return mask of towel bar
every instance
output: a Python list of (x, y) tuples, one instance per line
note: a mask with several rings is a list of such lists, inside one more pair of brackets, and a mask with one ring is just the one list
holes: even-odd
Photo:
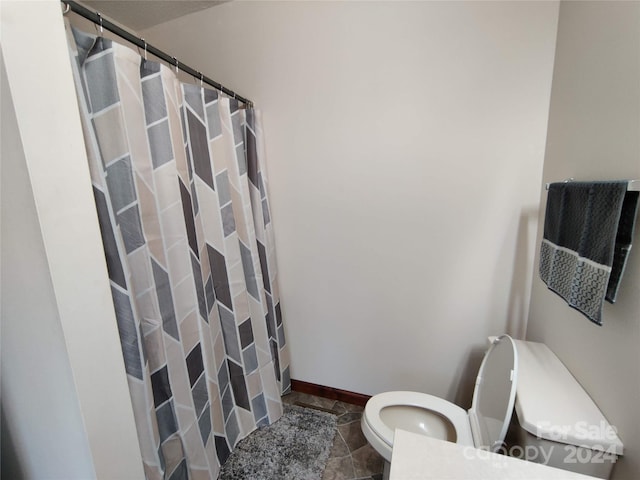
[[(627, 191), (640, 191), (640, 180), (629, 180), (628, 183)], [(550, 183), (546, 183), (545, 185), (545, 189), (548, 190), (550, 185)], [(575, 180), (571, 179), (569, 180), (565, 180), (565, 184), (567, 182), (573, 181)]]

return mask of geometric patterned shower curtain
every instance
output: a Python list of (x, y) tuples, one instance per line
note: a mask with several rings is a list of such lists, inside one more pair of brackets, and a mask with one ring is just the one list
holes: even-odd
[(150, 479), (213, 479), (236, 444), (257, 427), (272, 423), (282, 415), (281, 395), (290, 388), (288, 356), (280, 310), (272, 234), (262, 158), (261, 132), (256, 111), (240, 109), (236, 100), (219, 97), (216, 91), (180, 82), (171, 68), (142, 58), (136, 51), (106, 39), (69, 30), (70, 47), (94, 192), (127, 375), (146, 475)]

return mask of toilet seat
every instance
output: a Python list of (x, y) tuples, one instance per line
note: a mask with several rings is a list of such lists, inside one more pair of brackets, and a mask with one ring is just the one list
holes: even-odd
[(422, 408), (440, 415), (450, 422), (455, 430), (457, 439), (456, 443), (473, 446), (473, 440), (467, 412), (455, 404), (438, 397), (424, 393), (405, 391), (393, 391), (379, 394), (372, 397), (366, 404), (363, 418), (371, 430), (391, 448), (393, 444), (394, 431), (383, 421), (381, 414), (382, 409), (395, 406), (405, 406)]
[[(436, 413), (455, 429), (456, 437), (455, 443), (462, 445), (488, 449), (494, 451), (502, 445), (510, 421), (514, 406), (517, 377), (517, 353), (514, 341), (507, 334), (496, 338), (486, 353), (479, 370), (471, 408), (468, 412), (453, 403), (438, 397), (424, 393), (404, 391), (385, 392), (371, 397), (365, 407), (361, 422), (362, 430), (369, 443), (389, 462), (391, 458), (395, 429), (403, 427), (394, 420), (385, 423), (382, 413), (385, 408), (399, 407), (400, 412), (404, 406), (409, 410), (413, 407), (424, 410), (425, 419)], [(419, 414), (408, 422), (414, 425), (420, 423)], [(411, 414), (403, 412), (398, 418), (409, 418)], [(418, 432), (430, 437), (428, 433)]]

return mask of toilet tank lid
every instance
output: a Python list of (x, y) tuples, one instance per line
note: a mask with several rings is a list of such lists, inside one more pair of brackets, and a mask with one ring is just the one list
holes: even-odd
[(516, 411), (519, 423), (528, 432), (541, 438), (567, 444), (586, 447), (619, 455), (623, 454), (623, 445), (616, 432), (590, 397), (555, 354), (543, 343), (515, 340), (519, 361), (519, 375), (516, 396)]

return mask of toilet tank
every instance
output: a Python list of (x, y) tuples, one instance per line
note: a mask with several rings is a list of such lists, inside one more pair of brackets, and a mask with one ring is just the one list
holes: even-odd
[(516, 392), (515, 410), (517, 419), (513, 420), (508, 439), (508, 454), (528, 460), (575, 472), (602, 478), (608, 478), (618, 456), (623, 454), (623, 445), (616, 432), (593, 401), (555, 354), (545, 345), (541, 343), (515, 340), (519, 361), (519, 375)]

